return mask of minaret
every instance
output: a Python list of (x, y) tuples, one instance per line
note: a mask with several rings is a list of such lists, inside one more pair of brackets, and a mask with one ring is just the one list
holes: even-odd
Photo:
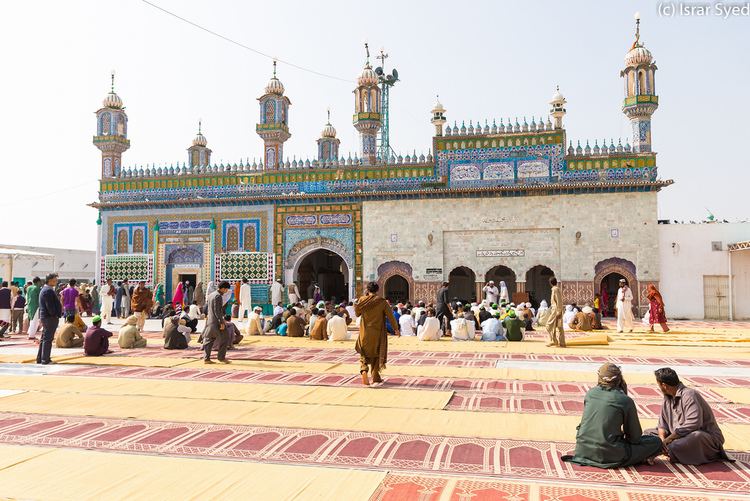
[(290, 100), (284, 95), (284, 86), (276, 76), (276, 60), (273, 64), (273, 76), (266, 86), (264, 95), (259, 98), (260, 116), (260, 121), (256, 126), (256, 132), (264, 140), (264, 162), (267, 169), (274, 169), (283, 163), (283, 145), (291, 136), (288, 127), (288, 108), (291, 104)]
[(446, 110), (440, 102), (439, 100), (439, 96), (437, 96), (436, 104), (435, 105), (431, 112), (432, 116), (431, 122), (435, 127), (435, 136), (443, 136), (443, 127), (446, 122), (445, 115)]
[(189, 154), (189, 167), (204, 167), (210, 164), (211, 151), (207, 146), (207, 139), (202, 133), (201, 126), (201, 122), (199, 119), (197, 136), (193, 139), (191, 147), (187, 150)]
[(336, 129), (330, 124), (330, 110), (328, 110), (328, 120), (321, 133), (321, 137), (317, 140), (318, 148), (318, 159), (324, 162), (336, 160), (338, 159), (340, 140), (336, 136)]
[(114, 71), (111, 75), (111, 90), (104, 100), (102, 107), (96, 112), (97, 122), (97, 131), (93, 139), (94, 145), (102, 151), (101, 173), (102, 179), (120, 176), (122, 153), (128, 149), (130, 145), (127, 135), (127, 118), (121, 98), (114, 92)]
[(651, 117), (658, 107), (658, 97), (655, 91), (655, 72), (657, 68), (653, 61), (652, 55), (640, 41), (639, 27), (640, 23), (640, 15), (635, 13), (636, 27), (635, 40), (625, 57), (625, 69), (621, 72), (621, 76), (624, 80), (625, 90), (625, 97), (623, 103), (623, 113), (631, 120), (633, 135), (633, 152), (651, 152), (652, 147), (651, 128)]
[(377, 134), (382, 125), (382, 111), (381, 90), (378, 84), (378, 78), (369, 61), (369, 51), (368, 44), (365, 44), (367, 57), (365, 65), (357, 80), (358, 85), (354, 91), (355, 99), (355, 113), (353, 117), (353, 123), (360, 136), (360, 157), (370, 164), (375, 164), (377, 160)]
[(556, 90), (551, 99), (550, 104), (551, 105), (550, 114), (554, 121), (554, 129), (562, 129), (563, 127), (562, 119), (566, 113), (565, 105), (567, 101), (566, 100), (559, 90), (559, 86), (557, 86)]

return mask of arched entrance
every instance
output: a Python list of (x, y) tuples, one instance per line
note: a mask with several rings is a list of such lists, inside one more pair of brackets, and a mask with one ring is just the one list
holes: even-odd
[(450, 273), (448, 278), (449, 286), (449, 298), (451, 301), (455, 298), (463, 302), (472, 302), (476, 301), (476, 275), (472, 270), (465, 266), (461, 266), (453, 269)]
[(343, 258), (333, 251), (326, 249), (317, 249), (304, 256), (300, 261), (294, 272), (294, 280), (298, 285), (302, 299), (308, 300), (313, 299), (314, 283), (320, 287), (323, 300), (340, 302), (349, 298), (348, 289), (349, 270)]
[(616, 298), (619, 286), (619, 280), (625, 278), (622, 274), (614, 272), (605, 276), (601, 281), (599, 285), (599, 288), (602, 299), (601, 303), (603, 311), (602, 312), (603, 316), (614, 316)]
[(176, 287), (179, 282), (189, 281), (193, 287), (199, 282), (203, 280), (202, 272), (203, 260), (203, 249), (202, 245), (188, 245), (178, 247), (172, 250), (168, 250), (166, 262), (166, 270), (165, 279), (168, 296), (167, 300), (171, 301)]
[(500, 282), (504, 281), (508, 290), (509, 300), (513, 302), (513, 296), (516, 291), (516, 276), (514, 271), (507, 267), (502, 265), (498, 265), (490, 269), (485, 276), (485, 282), (494, 281), (495, 285), (500, 289)]
[(635, 266), (632, 262), (625, 259), (613, 257), (602, 261), (596, 264), (594, 282), (595, 291), (601, 294), (604, 313), (609, 316), (613, 315), (617, 291), (620, 279), (624, 278), (627, 282), (633, 293), (634, 298), (633, 305), (638, 307), (640, 304), (639, 286), (636, 278), (636, 270)]
[(551, 286), (548, 280), (554, 276), (554, 272), (548, 267), (541, 265), (537, 265), (526, 271), (526, 292), (529, 293), (531, 305), (536, 308), (543, 299), (549, 304), (551, 300)]
[(386, 280), (384, 290), (384, 297), (392, 303), (390, 304), (405, 303), (409, 300), (409, 284), (407, 280), (400, 275), (394, 275)]

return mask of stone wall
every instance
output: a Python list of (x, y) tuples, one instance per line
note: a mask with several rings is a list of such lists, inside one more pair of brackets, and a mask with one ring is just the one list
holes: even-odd
[(595, 264), (611, 258), (624, 259), (634, 263), (638, 281), (657, 281), (659, 277), (659, 262), (657, 228), (657, 194), (653, 192), (637, 193), (587, 194), (543, 196), (405, 201), (363, 202), (363, 272), (365, 281), (378, 279), (377, 267), (389, 261), (398, 261), (411, 265), (414, 283), (437, 283), (447, 279), (452, 269), (459, 266), (469, 267), (475, 274), (477, 282), (483, 282), (488, 271), (498, 265), (507, 266), (515, 272), (519, 290), (523, 290), (526, 272), (537, 264), (549, 267), (561, 281), (568, 282), (569, 297), (578, 301), (594, 293)]

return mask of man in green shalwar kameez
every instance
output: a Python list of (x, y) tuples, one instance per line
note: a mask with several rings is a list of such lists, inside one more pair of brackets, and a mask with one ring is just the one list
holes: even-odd
[(662, 452), (662, 442), (658, 437), (643, 435), (634, 401), (627, 394), (627, 387), (619, 367), (608, 362), (599, 369), (597, 386), (588, 391), (585, 398), (585, 405), (581, 422), (577, 429), (575, 456), (562, 456), (562, 461), (568, 461), (583, 465), (604, 468), (613, 468), (629, 466), (649, 462)]

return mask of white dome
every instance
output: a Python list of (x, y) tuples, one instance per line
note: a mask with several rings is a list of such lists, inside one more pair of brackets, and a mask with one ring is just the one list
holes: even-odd
[(643, 46), (639, 44), (634, 44), (634, 46), (629, 50), (624, 59), (627, 66), (633, 66), (646, 65), (651, 64), (653, 59), (651, 52)]
[(438, 98), (432, 110), (433, 113), (443, 113), (446, 111), (444, 107)]
[(329, 121), (326, 124), (322, 130), (321, 135), (322, 138), (335, 138), (336, 136), (336, 130)]
[(359, 76), (357, 81), (359, 86), (370, 86), (378, 84), (378, 78), (375, 72), (368, 63), (364, 68), (362, 72)]
[(283, 95), (285, 89), (283, 85), (279, 79), (274, 76), (268, 83), (265, 88), (266, 95), (267, 94)]
[(103, 101), (103, 107), (108, 108), (114, 108), (119, 109), (123, 108), (123, 103), (120, 97), (112, 90), (105, 98)]
[(565, 100), (564, 96), (560, 93), (559, 89), (559, 85), (553, 94), (550, 102), (552, 103), (559, 102), (564, 102)]
[(199, 146), (203, 147), (207, 146), (207, 140), (205, 136), (199, 131), (198, 133), (193, 140), (192, 143), (193, 146)]

